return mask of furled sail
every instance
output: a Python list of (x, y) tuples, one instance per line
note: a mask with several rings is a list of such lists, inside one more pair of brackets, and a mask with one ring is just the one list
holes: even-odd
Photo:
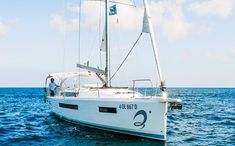
[(149, 24), (148, 17), (145, 9), (144, 14), (143, 21), (142, 32), (146, 33), (150, 33)]
[[(106, 42), (106, 32), (104, 27), (104, 30), (101, 42), (100, 51), (105, 52), (106, 50), (106, 44), (105, 46)], [(109, 16), (113, 16), (117, 14), (117, 9), (116, 5), (112, 5), (114, 6), (110, 6), (109, 9)]]

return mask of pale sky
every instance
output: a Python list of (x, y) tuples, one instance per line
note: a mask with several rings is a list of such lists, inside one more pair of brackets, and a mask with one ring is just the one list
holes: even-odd
[[(235, 0), (151, 0), (149, 3), (154, 26), (160, 61), (163, 76), (166, 81), (167, 86), (172, 87), (235, 87)], [(0, 87), (43, 87), (45, 79), (48, 73), (70, 71), (77, 71), (76, 64), (78, 61), (78, 30), (79, 0), (42, 0), (38, 1), (28, 0), (1, 0), (0, 13)], [(110, 17), (111, 25), (111, 53), (112, 72), (114, 72), (137, 38), (141, 31), (142, 27), (143, 8), (141, 0), (135, 0), (137, 8), (121, 5), (117, 5), (118, 15)], [(99, 40), (102, 35), (103, 29), (103, 5), (98, 2), (86, 2), (82, 1), (81, 37), (81, 64), (88, 60), (91, 66), (95, 67), (100, 65), (99, 52)], [(125, 85), (135, 79), (146, 78), (150, 78), (155, 82), (158, 80), (156, 72), (152, 50), (148, 34), (144, 34), (124, 66), (113, 80), (113, 84), (118, 85)], [(128, 0), (121, 0), (125, 2)]]

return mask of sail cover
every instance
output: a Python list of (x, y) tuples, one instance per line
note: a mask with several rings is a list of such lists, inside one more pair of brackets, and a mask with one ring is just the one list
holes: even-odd
[(148, 17), (145, 9), (144, 14), (143, 21), (142, 32), (146, 33), (150, 33), (149, 24)]

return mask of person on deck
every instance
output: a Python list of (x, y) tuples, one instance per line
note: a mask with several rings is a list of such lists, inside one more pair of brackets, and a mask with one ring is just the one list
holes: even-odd
[(54, 82), (54, 78), (51, 78), (51, 82), (49, 83), (50, 95), (51, 96), (55, 96), (55, 91), (56, 87), (60, 87), (55, 83)]

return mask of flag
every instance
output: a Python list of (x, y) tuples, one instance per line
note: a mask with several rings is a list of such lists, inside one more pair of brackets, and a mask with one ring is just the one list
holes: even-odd
[(114, 5), (110, 7), (109, 15), (112, 16), (117, 14), (117, 9), (116, 5)]

